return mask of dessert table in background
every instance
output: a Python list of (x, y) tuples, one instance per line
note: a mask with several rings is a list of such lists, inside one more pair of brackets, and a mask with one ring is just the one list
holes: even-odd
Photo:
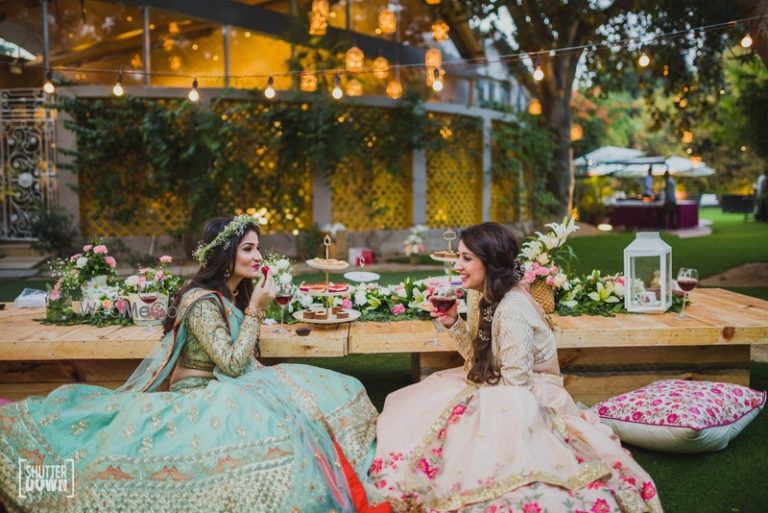
[[(624, 200), (609, 206), (609, 217), (611, 226), (624, 226), (629, 229), (665, 229), (664, 204), (658, 201), (650, 202), (644, 202), (640, 200)], [(697, 227), (699, 222), (698, 209), (698, 201), (681, 200), (677, 202), (677, 212), (678, 228), (688, 228)]]

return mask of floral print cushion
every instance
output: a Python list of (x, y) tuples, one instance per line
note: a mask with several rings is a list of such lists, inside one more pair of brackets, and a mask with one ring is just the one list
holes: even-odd
[(677, 452), (699, 452), (723, 449), (760, 411), (766, 402), (766, 393), (735, 384), (678, 380), (660, 380), (638, 389), (595, 404), (592, 409), (605, 423), (611, 426), (622, 441), (650, 449)]

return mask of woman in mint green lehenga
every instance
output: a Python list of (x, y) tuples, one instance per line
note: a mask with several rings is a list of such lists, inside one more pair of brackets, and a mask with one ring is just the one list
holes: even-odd
[[(288, 364), (264, 367), (256, 359), (262, 310), (275, 296), (275, 285), (270, 272), (262, 279), (258, 226), (251, 216), (239, 216), (234, 219), (215, 218), (205, 224), (204, 243), (195, 254), (203, 265), (187, 286), (176, 296), (162, 342), (118, 391), (87, 385), (65, 385), (47, 395), (0, 407), (0, 498), (10, 511), (39, 512), (266, 512), (339, 512), (366, 511), (366, 491), (354, 473), (364, 476), (372, 460), (377, 414), (358, 380), (320, 368)], [(19, 459), (31, 464), (61, 464), (74, 459), (75, 491), (73, 499), (60, 492), (31, 492), (19, 497)], [(169, 392), (156, 391), (170, 374)], [(387, 504), (370, 510), (387, 511)]]

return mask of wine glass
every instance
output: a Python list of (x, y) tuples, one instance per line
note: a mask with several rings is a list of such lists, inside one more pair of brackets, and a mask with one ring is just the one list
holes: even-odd
[(683, 306), (679, 315), (679, 318), (685, 318), (690, 317), (685, 312), (686, 301), (687, 301), (689, 292), (693, 290), (698, 284), (698, 272), (696, 269), (686, 268), (681, 268), (678, 273), (677, 280), (678, 286), (684, 291)]
[[(440, 313), (444, 313), (451, 309), (457, 301), (457, 297), (456, 290), (449, 285), (445, 286), (438, 286), (430, 297), (429, 300), (435, 310)], [(432, 320), (435, 331), (434, 337), (426, 343), (436, 347), (441, 346), (438, 337), (441, 324), (439, 318), (433, 316)]]
[(277, 288), (277, 292), (275, 298), (275, 302), (280, 306), (281, 316), (281, 320), (280, 325), (276, 332), (281, 335), (288, 335), (289, 331), (285, 329), (285, 323), (284, 318), (285, 308), (290, 304), (293, 299), (294, 293), (294, 288), (292, 282), (288, 282), (286, 283), (280, 283)]

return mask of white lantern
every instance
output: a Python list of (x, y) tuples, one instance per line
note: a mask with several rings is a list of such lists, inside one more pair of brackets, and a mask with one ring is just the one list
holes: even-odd
[(671, 247), (660, 238), (659, 232), (639, 232), (633, 242), (624, 249), (625, 309), (630, 312), (663, 313), (672, 305), (672, 272)]

